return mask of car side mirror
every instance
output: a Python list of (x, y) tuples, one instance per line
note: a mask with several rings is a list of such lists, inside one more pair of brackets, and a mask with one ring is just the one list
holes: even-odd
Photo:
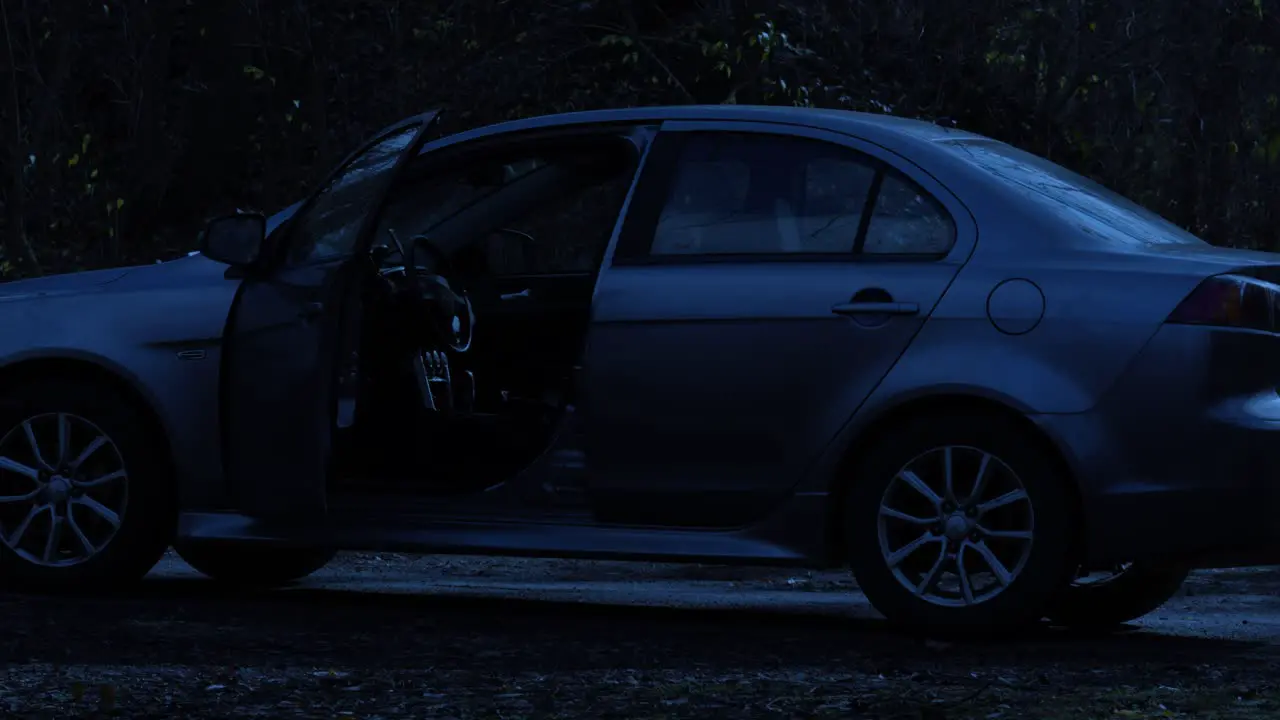
[(214, 218), (208, 222), (202, 234), (200, 248), (202, 254), (214, 260), (238, 267), (251, 265), (257, 261), (261, 253), (266, 234), (266, 217), (260, 213), (236, 213)]

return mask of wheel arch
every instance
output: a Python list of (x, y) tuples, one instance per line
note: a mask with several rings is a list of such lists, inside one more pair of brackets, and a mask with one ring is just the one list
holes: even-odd
[(176, 469), (170, 437), (165, 424), (155, 405), (137, 380), (124, 371), (98, 359), (72, 355), (55, 355), (51, 356), (27, 357), (0, 366), (0, 402), (7, 400), (9, 389), (29, 383), (60, 379), (64, 380), (77, 379), (99, 383), (117, 392), (137, 410), (153, 436), (160, 445), (161, 455), (171, 478), (176, 476)]
[(950, 391), (920, 396), (914, 396), (884, 407), (858, 427), (847, 441), (828, 480), (827, 493), (828, 500), (825, 545), (830, 565), (844, 565), (848, 558), (845, 542), (845, 497), (853, 482), (853, 469), (879, 439), (917, 418), (941, 414), (968, 413), (994, 415), (1004, 418), (1021, 428), (1036, 442), (1062, 475), (1073, 502), (1072, 510), (1078, 530), (1073, 538), (1074, 552), (1083, 559), (1086, 534), (1084, 506), (1078, 482), (1068, 457), (1056, 440), (1014, 403), (982, 394), (960, 391)]

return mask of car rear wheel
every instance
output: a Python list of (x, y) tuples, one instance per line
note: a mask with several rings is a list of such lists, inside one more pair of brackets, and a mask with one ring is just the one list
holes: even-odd
[(0, 588), (64, 591), (93, 591), (138, 580), (156, 564), (173, 537), (176, 520), (175, 491), (168, 458), (156, 449), (166, 446), (140, 408), (108, 384), (65, 380), (32, 382), (7, 390), (4, 408), (0, 412)]
[(200, 542), (196, 543), (180, 543), (174, 547), (181, 558), (199, 572), (219, 582), (242, 586), (269, 587), (287, 584), (301, 579), (323, 568), (336, 554), (335, 550), (316, 548), (284, 548), (220, 542)]
[(1105, 572), (1082, 575), (1061, 592), (1046, 616), (1054, 624), (1084, 628), (1105, 628), (1123, 624), (1145, 616), (1163, 605), (1175, 595), (1184, 583), (1190, 572), (1187, 568), (1175, 565), (1147, 562), (1124, 563)]
[(954, 413), (914, 419), (879, 436), (878, 442), (855, 465), (846, 505), (848, 551), (856, 578), (871, 604), (894, 624), (922, 634), (961, 636), (1003, 634), (1039, 621), (1052, 601), (1070, 580), (1072, 537), (1074, 531), (1073, 504), (1066, 480), (1038, 437), (1003, 415), (983, 413)]

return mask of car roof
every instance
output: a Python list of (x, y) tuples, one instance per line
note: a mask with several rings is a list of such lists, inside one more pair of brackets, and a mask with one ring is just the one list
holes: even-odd
[(929, 122), (890, 115), (845, 110), (787, 106), (734, 105), (699, 105), (659, 106), (580, 111), (536, 116), (492, 124), (449, 136), (446, 140), (454, 141), (514, 132), (579, 125), (646, 123), (669, 121), (726, 121), (779, 123), (824, 129), (853, 135), (873, 141), (890, 138), (937, 142), (985, 138), (979, 135)]

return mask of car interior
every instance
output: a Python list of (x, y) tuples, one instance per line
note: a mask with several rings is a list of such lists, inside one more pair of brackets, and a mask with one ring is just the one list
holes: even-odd
[(515, 476), (546, 451), (574, 404), (575, 375), (585, 343), (596, 276), (641, 155), (634, 140), (614, 131), (481, 148), (408, 168), (380, 216), (368, 275), (352, 323), (359, 327), (338, 379), (353, 389), (338, 394), (336, 471), (331, 492), (462, 495), (497, 487)]

